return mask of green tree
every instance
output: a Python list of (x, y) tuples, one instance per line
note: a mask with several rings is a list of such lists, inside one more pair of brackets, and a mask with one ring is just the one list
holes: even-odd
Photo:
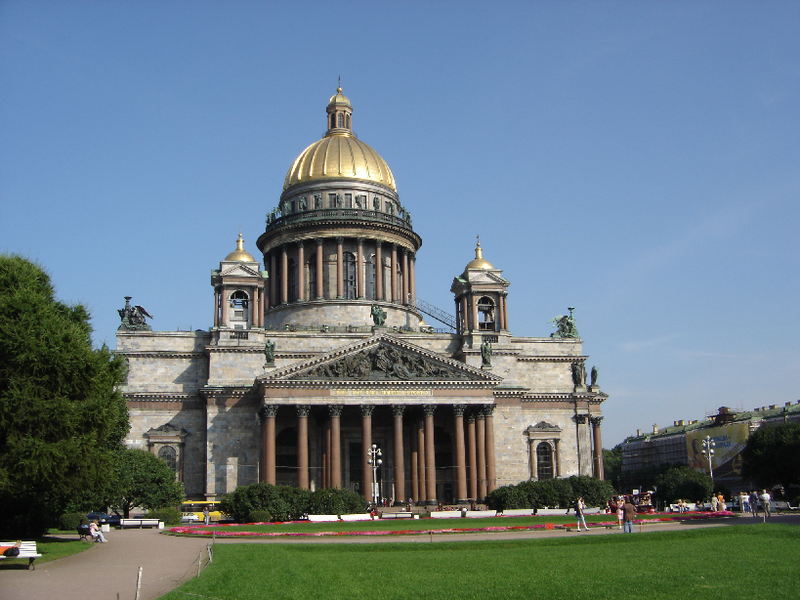
[(110, 505), (123, 511), (123, 516), (128, 517), (132, 508), (140, 506), (149, 510), (176, 507), (184, 500), (185, 496), (182, 483), (176, 481), (175, 474), (165, 461), (144, 450), (125, 448), (117, 454), (114, 477), (109, 481), (108, 491)]
[(113, 454), (120, 449), (129, 427), (127, 408), (117, 387), (124, 381), (125, 365), (106, 348), (92, 348), (90, 320), (87, 310), (82, 305), (67, 305), (57, 300), (49, 278), (42, 268), (19, 256), (0, 255), (0, 504), (3, 508), (0, 530), (1, 537), (30, 536), (44, 532), (73, 494), (99, 485), (113, 464)]
[(672, 468), (657, 477), (656, 483), (658, 499), (666, 503), (671, 503), (681, 499), (693, 502), (702, 502), (711, 497), (713, 482), (709, 475), (694, 470), (686, 466)]
[(618, 444), (610, 450), (603, 449), (604, 476), (606, 481), (610, 482), (618, 492), (622, 491), (619, 489), (622, 478), (622, 444)]
[(800, 484), (800, 423), (787, 423), (779, 425), (764, 425), (754, 432), (750, 437), (742, 453), (743, 461), (743, 478), (756, 482), (759, 487), (771, 487), (776, 484), (780, 484), (788, 488)]

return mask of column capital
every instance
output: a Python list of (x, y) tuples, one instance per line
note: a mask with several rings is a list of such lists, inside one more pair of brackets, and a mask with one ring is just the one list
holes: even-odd
[(407, 256), (409, 255), (409, 251), (407, 247), (401, 246), (401, 250), (402, 254)]
[(467, 413), (466, 418), (468, 424), (473, 424), (477, 421), (477, 416), (475, 412), (471, 411)]
[(396, 405), (392, 405), (392, 410), (394, 418), (395, 417), (402, 417), (406, 406), (402, 404), (398, 404)]
[(380, 247), (384, 244), (384, 240), (380, 239), (375, 239), (374, 242), (376, 246), (376, 247)]
[(496, 405), (492, 404), (487, 404), (489, 405), (484, 405), (481, 410), (482, 414), (486, 417), (492, 417), (494, 411), (496, 407)]
[(333, 404), (335, 405), (328, 405), (329, 417), (341, 417), (342, 412), (343, 408), (343, 405)]
[(363, 245), (364, 242), (366, 238), (362, 236), (361, 237), (357, 237), (356, 240), (358, 245)]
[(320, 247), (323, 245), (324, 241), (324, 239), (322, 238), (315, 238), (316, 245)]
[(603, 416), (593, 416), (589, 417), (590, 424), (594, 427), (599, 427), (603, 419)]
[(452, 406), (453, 410), (455, 416), (459, 417), (463, 417), (466, 411), (466, 405), (464, 404), (456, 404)]
[(436, 404), (426, 404), (424, 405), (423, 406), (423, 410), (426, 417), (432, 417), (436, 408)]
[(343, 244), (344, 240), (344, 237), (342, 236), (336, 236), (337, 245), (338, 244)]
[(304, 246), (304, 240), (298, 240), (294, 242), (297, 246), (299, 248)]
[(371, 417), (374, 409), (376, 405), (368, 404), (362, 404), (364, 405), (360, 405), (362, 417)]
[(279, 406), (277, 405), (263, 405), (260, 412), (263, 418), (276, 418)]
[(590, 415), (584, 414), (577, 414), (572, 417), (572, 418), (576, 424), (580, 425), (586, 423), (587, 417)]
[(309, 416), (310, 408), (310, 406), (306, 405), (297, 405), (297, 411), (298, 417), (302, 418), (307, 417)]

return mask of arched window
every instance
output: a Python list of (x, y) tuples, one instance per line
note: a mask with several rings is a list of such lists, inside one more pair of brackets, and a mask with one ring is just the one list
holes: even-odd
[(484, 296), (479, 299), (477, 307), (479, 318), (479, 330), (485, 330), (494, 331), (495, 329), (494, 316), (494, 302), (490, 297)]
[(343, 267), (344, 289), (344, 295), (345, 299), (356, 299), (357, 295), (356, 282), (356, 259), (354, 254), (346, 251), (343, 255)]
[(342, 128), (345, 126), (344, 123), (344, 114), (342, 113), (337, 113), (337, 127)]
[(249, 300), (248, 295), (244, 291), (238, 290), (230, 296), (230, 306), (234, 308), (247, 308)]
[(158, 452), (158, 457), (166, 462), (167, 464), (173, 472), (177, 472), (177, 453), (174, 447), (170, 446), (163, 446)]
[(537, 471), (538, 479), (553, 479), (553, 457), (552, 448), (550, 444), (546, 442), (542, 442), (537, 445), (536, 450)]

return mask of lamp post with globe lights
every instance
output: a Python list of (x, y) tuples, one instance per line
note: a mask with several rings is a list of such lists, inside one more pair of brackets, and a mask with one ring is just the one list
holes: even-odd
[(709, 467), (709, 474), (711, 478), (713, 488), (713, 482), (714, 478), (713, 473), (713, 459), (715, 452), (715, 442), (710, 436), (706, 436), (706, 438), (702, 440), (702, 454), (707, 458)]
[(374, 442), (368, 452), (369, 456), (368, 463), (372, 468), (373, 472), (372, 483), (372, 492), (373, 504), (376, 508), (378, 506), (379, 492), (379, 485), (377, 479), (377, 471), (382, 463), (382, 451)]

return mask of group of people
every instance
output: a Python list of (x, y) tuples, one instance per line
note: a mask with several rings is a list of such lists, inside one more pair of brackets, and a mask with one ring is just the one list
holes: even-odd
[(755, 489), (749, 493), (743, 491), (740, 495), (741, 511), (743, 513), (750, 512), (754, 518), (758, 516), (758, 505), (760, 500), (762, 505), (765, 517), (771, 517), (771, 504), (772, 498), (769, 492), (765, 488), (760, 495)]

